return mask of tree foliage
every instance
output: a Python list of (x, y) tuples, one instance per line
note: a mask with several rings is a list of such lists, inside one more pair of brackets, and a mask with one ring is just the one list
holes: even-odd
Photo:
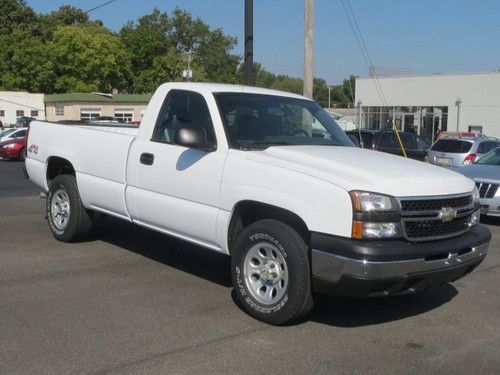
[[(183, 57), (184, 52), (191, 51), (193, 58), (190, 65), (195, 81), (242, 83), (244, 75), (240, 57), (232, 53), (238, 39), (224, 33), (220, 28), (213, 29), (199, 18), (195, 18), (187, 11), (176, 8), (170, 15), (157, 9), (124, 25), (120, 31), (115, 33), (106, 28), (101, 21), (92, 21), (83, 10), (69, 5), (63, 5), (56, 11), (45, 14), (38, 14), (23, 0), (0, 0), (0, 90), (24, 90), (48, 93), (58, 92), (97, 91), (109, 92), (115, 88), (123, 92), (150, 93), (162, 82), (182, 80), (182, 71), (187, 68), (187, 62)], [(256, 63), (254, 69), (256, 85), (301, 94), (303, 87), (303, 79), (284, 75), (275, 75)], [(352, 102), (355, 77), (351, 76), (340, 85), (330, 87), (331, 102), (337, 106), (351, 106)], [(328, 103), (328, 87), (324, 79), (314, 78), (314, 97), (325, 107)]]

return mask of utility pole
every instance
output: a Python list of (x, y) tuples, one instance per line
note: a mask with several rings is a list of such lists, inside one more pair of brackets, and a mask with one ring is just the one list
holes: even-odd
[(328, 107), (330, 110), (331, 106), (331, 87), (329, 84), (328, 89)]
[(245, 0), (244, 31), (245, 35), (244, 36), (244, 49), (245, 47), (244, 56), (245, 78), (245, 84), (250, 86), (254, 86), (253, 61), (253, 0)]
[(304, 19), (304, 67), (303, 88), (303, 92), (304, 96), (313, 99), (313, 32), (314, 12), (313, 8), (314, 4), (314, 0), (305, 0)]

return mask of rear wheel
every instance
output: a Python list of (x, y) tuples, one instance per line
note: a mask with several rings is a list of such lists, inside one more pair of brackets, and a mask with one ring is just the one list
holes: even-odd
[(92, 225), (92, 219), (91, 215), (82, 204), (79, 194), (75, 177), (71, 175), (60, 175), (51, 182), (47, 198), (46, 206), (46, 210), (49, 226), (55, 238), (64, 242), (72, 242), (84, 239), (90, 230)]
[(232, 256), (232, 276), (236, 298), (243, 309), (253, 317), (273, 325), (280, 325), (292, 323), (307, 314), (313, 306), (308, 255), (308, 248), (302, 237), (291, 227), (281, 222), (269, 219), (264, 219), (256, 222), (245, 228), (238, 238)]

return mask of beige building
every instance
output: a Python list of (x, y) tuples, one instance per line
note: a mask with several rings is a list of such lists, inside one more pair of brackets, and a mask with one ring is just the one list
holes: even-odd
[(141, 121), (143, 114), (152, 95), (136, 95), (118, 94), (114, 95), (91, 93), (67, 93), (65, 94), (59, 94), (45, 95), (45, 112), (47, 120), (52, 122), (63, 121), (89, 121), (99, 117), (108, 117), (123, 121), (127, 123)]

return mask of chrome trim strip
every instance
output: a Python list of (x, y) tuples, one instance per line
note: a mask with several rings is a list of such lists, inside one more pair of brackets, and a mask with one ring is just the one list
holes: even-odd
[(429, 261), (425, 261), (425, 259), (418, 259), (399, 261), (378, 262), (349, 258), (324, 252), (320, 250), (312, 249), (312, 270), (313, 276), (336, 283), (344, 275), (373, 279), (381, 279), (399, 277), (403, 277), (409, 274), (428, 271), (432, 271), (460, 265), (461, 264), (484, 258), (488, 252), (489, 242), (485, 243), (471, 248), (471, 251), (461, 255), (457, 253), (449, 253), (448, 258), (444, 259)]
[(401, 200), (426, 200), (447, 199), (460, 198), (462, 197), (471, 196), (471, 192), (466, 192), (468, 193), (464, 193), (445, 195), (439, 195), (419, 196), (410, 196), (396, 197), (396, 199)]

